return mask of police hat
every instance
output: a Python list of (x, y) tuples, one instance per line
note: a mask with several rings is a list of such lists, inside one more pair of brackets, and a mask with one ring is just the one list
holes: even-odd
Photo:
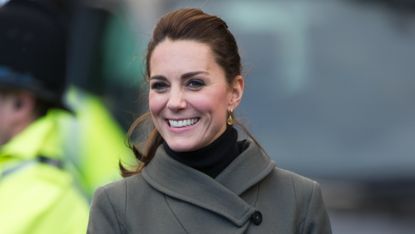
[(63, 21), (63, 15), (52, 1), (46, 0), (11, 0), (0, 8), (0, 88), (10, 88), (25, 89), (30, 91), (38, 98), (56, 107), (68, 110), (64, 103), (63, 99), (66, 83), (66, 32)]

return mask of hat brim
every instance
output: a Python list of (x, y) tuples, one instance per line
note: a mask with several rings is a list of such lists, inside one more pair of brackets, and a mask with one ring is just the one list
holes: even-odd
[(20, 77), (17, 79), (11, 75), (4, 75), (0, 74), (0, 89), (11, 90), (26, 90), (34, 94), (34, 96), (47, 103), (53, 108), (56, 108), (64, 110), (74, 115), (74, 110), (66, 104), (63, 99), (63, 95), (58, 97), (55, 93), (50, 92), (47, 88), (42, 87), (35, 79), (30, 78), (30, 76), (23, 77), (25, 78)]

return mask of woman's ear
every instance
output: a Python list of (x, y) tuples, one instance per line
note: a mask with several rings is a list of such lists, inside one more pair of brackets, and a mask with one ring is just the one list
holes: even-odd
[(232, 89), (232, 93), (231, 100), (229, 106), (230, 110), (232, 110), (236, 109), (241, 101), (243, 95), (244, 89), (244, 79), (241, 75), (237, 75), (239, 76), (236, 76), (232, 84), (231, 91)]

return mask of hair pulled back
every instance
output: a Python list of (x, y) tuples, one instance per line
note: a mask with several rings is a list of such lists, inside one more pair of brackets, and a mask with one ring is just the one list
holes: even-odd
[[(232, 84), (236, 76), (241, 74), (242, 67), (237, 45), (235, 38), (229, 30), (227, 24), (219, 17), (207, 14), (200, 9), (190, 8), (185, 8), (173, 11), (165, 15), (160, 19), (155, 28), (151, 39), (148, 44), (147, 48), (145, 68), (146, 79), (150, 78), (150, 60), (153, 52), (157, 45), (167, 39), (174, 40), (191, 40), (207, 44), (211, 49), (217, 63), (224, 71), (228, 84)], [(157, 130), (152, 125), (152, 129), (148, 135), (143, 147), (138, 147), (138, 144), (132, 143), (131, 137), (133, 133), (138, 127), (147, 123), (151, 115), (147, 112), (134, 121), (128, 132), (129, 138), (129, 144), (133, 151), (136, 157), (140, 162), (138, 166), (132, 170), (128, 170), (120, 164), (122, 175), (125, 177), (137, 174), (149, 163), (154, 156), (156, 150), (163, 140)]]

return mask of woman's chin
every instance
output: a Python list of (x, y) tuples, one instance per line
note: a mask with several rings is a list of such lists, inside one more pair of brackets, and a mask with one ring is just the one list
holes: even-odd
[[(173, 141), (166, 141), (170, 149), (171, 149), (176, 152), (188, 152), (197, 150), (201, 148), (200, 144), (197, 144), (190, 141), (194, 141), (194, 139), (183, 139), (179, 141), (176, 140), (172, 142)], [(198, 142), (200, 143), (200, 141)]]

